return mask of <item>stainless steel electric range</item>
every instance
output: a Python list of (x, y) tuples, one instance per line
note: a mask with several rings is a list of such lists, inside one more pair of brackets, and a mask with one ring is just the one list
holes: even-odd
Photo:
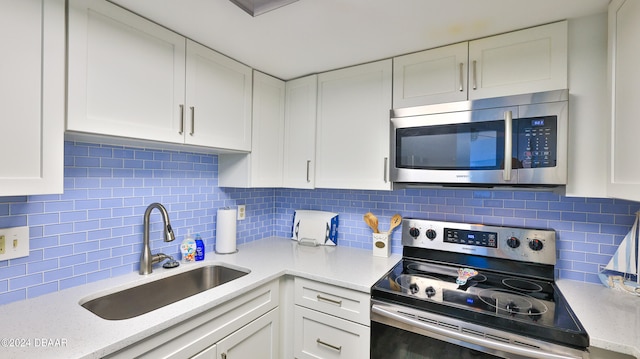
[(589, 337), (554, 282), (554, 275), (556, 259), (555, 231), (548, 230), (489, 226), (404, 218), (402, 225), (403, 259), (372, 287), (371, 328), (371, 358), (397, 359), (402, 358), (544, 358), (565, 359), (588, 358)]

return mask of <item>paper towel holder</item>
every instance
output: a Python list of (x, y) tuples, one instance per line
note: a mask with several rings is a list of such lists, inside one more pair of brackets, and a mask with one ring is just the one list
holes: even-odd
[(214, 250), (215, 254), (222, 255), (235, 254), (239, 252), (239, 251), (237, 248), (236, 250), (232, 252), (224, 253), (219, 252), (216, 250)]

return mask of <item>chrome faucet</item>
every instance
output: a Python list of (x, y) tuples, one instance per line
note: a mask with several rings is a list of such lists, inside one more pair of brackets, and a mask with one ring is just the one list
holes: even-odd
[(172, 229), (167, 211), (163, 205), (159, 203), (152, 203), (147, 208), (144, 215), (144, 223), (143, 246), (140, 262), (139, 274), (143, 275), (152, 273), (152, 265), (170, 257), (162, 253), (152, 255), (150, 248), (149, 238), (150, 226), (150, 214), (154, 208), (158, 209), (161, 213), (164, 225), (164, 242), (170, 242), (176, 239)]

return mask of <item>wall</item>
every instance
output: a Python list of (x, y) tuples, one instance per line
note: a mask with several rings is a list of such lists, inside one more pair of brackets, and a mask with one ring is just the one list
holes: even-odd
[[(566, 197), (547, 192), (489, 191), (431, 189), (390, 191), (261, 189), (233, 189), (217, 187), (217, 156), (182, 152), (65, 142), (65, 193), (60, 195), (17, 197), (0, 197), (0, 227), (30, 226), (30, 257), (0, 262), (0, 304), (21, 300), (138, 270), (143, 231), (142, 220), (145, 209), (151, 202), (162, 202), (167, 208), (178, 240), (167, 244), (162, 241), (160, 217), (155, 210), (152, 215), (151, 249), (177, 256), (179, 243), (190, 228), (205, 238), (207, 254), (211, 256), (215, 243), (215, 212), (220, 207), (247, 204), (247, 219), (238, 223), (238, 242), (243, 243), (273, 235), (287, 237), (291, 236), (291, 221), (295, 208), (334, 211), (340, 215), (338, 245), (371, 249), (371, 232), (362, 219), (365, 212), (371, 211), (379, 217), (381, 229), (387, 228), (394, 212), (409, 217), (556, 229), (559, 253), (558, 277), (597, 283), (598, 265), (606, 263), (633, 222), (634, 214), (640, 207), (638, 203), (618, 200)], [(400, 231), (396, 230), (392, 237), (393, 252), (401, 253)]]
[[(548, 228), (556, 230), (558, 257), (556, 277), (580, 281), (600, 283), (597, 275), (600, 265), (606, 265), (631, 226), (640, 207), (639, 203), (621, 200), (573, 197), (565, 197), (549, 192), (494, 190), (411, 189), (388, 192), (383, 191), (309, 190), (276, 189), (276, 235), (287, 236), (291, 233), (291, 218), (295, 209), (312, 209), (336, 212), (340, 215), (338, 245), (372, 249), (371, 231), (363, 222), (363, 214), (371, 210), (379, 219), (381, 231), (388, 227), (391, 216), (399, 212), (403, 217), (497, 225), (539, 228)], [(401, 253), (400, 231), (396, 230), (392, 236), (392, 252)]]
[(162, 241), (161, 218), (157, 211), (152, 212), (151, 247), (153, 253), (160, 252), (175, 256), (188, 229), (201, 234), (206, 244), (206, 251), (210, 253), (214, 248), (215, 213), (218, 208), (242, 203), (247, 204), (248, 218), (238, 224), (239, 243), (255, 240), (271, 234), (273, 212), (274, 190), (221, 189), (217, 185), (217, 157), (213, 155), (67, 142), (65, 146), (65, 174), (64, 195), (55, 195), (0, 198), (0, 228), (29, 225), (30, 229), (30, 257), (0, 261), (0, 304), (20, 300), (138, 270), (142, 241), (144, 211), (150, 203), (160, 202), (167, 208), (176, 237), (174, 242), (166, 243)]

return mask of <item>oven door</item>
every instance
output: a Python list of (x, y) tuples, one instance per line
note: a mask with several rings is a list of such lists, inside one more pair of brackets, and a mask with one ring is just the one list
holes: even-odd
[(434, 114), (402, 118), (392, 118), (392, 156), (391, 177), (393, 182), (417, 183), (421, 182), (444, 183), (462, 183), (513, 184), (517, 183), (517, 166), (513, 166), (513, 119), (517, 117), (519, 108), (515, 107)]
[(588, 359), (588, 352), (517, 335), (455, 319), (406, 307), (373, 300), (371, 315), (371, 359), (400, 359), (409, 358), (416, 359), (501, 358), (524, 359)]

